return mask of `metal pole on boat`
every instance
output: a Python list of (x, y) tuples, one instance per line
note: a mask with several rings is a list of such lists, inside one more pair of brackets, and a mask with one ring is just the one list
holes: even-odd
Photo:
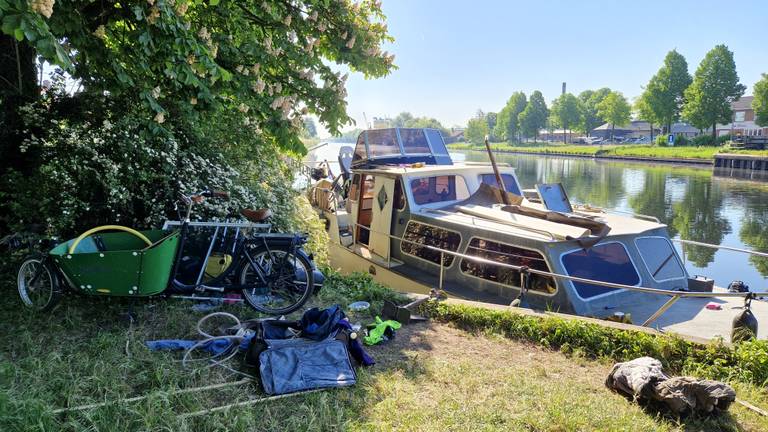
[(444, 263), (444, 253), (442, 250), (440, 253), (440, 262), (439, 283), (439, 290), (443, 291), (443, 283)]
[(500, 173), (496, 162), (495, 157), (492, 151), (489, 142), (489, 138), (487, 134), (484, 138), (485, 147), (488, 153), (489, 159), (493, 169), (499, 189), (501, 190), (502, 200), (505, 205), (513, 205), (507, 194), (505, 185)]

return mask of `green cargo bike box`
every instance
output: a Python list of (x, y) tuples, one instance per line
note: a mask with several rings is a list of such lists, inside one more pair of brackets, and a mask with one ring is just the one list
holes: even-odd
[(74, 239), (60, 244), (49, 252), (52, 257), (62, 271), (69, 284), (75, 289), (92, 295), (131, 296), (150, 296), (160, 293), (166, 289), (170, 275), (173, 266), (180, 235), (178, 231), (149, 230), (141, 232), (153, 243), (148, 246), (143, 240), (127, 232), (100, 233), (84, 238), (77, 246), (75, 251), (70, 254), (69, 249)]

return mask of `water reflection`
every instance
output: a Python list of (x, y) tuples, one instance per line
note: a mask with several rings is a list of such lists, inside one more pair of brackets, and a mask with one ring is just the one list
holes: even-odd
[[(711, 167), (699, 167), (644, 163), (604, 161), (585, 158), (569, 158), (523, 155), (498, 154), (496, 159), (516, 167), (518, 177), (524, 188), (532, 188), (537, 183), (563, 182), (571, 201), (654, 216), (667, 225), (671, 237), (764, 251), (768, 251), (768, 183), (713, 176)], [(703, 247), (685, 246), (686, 266), (691, 274), (705, 274), (714, 278), (718, 285), (726, 285), (733, 279), (745, 280), (753, 289), (765, 288), (768, 274), (768, 259)], [(487, 156), (481, 152), (465, 152), (468, 161), (487, 161)]]

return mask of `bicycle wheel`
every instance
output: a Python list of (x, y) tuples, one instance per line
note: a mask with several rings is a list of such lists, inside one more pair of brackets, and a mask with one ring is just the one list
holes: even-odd
[(25, 258), (20, 266), (17, 277), (18, 292), (24, 305), (29, 308), (42, 312), (48, 311), (57, 305), (61, 298), (62, 292), (56, 272), (52, 265), (44, 260), (42, 255), (36, 254)]
[[(258, 311), (273, 315), (287, 314), (300, 308), (308, 299), (313, 291), (313, 271), (311, 263), (303, 256), (289, 251), (287, 247), (275, 246), (268, 249), (261, 247), (252, 255), (253, 261), (259, 265), (256, 271), (248, 261), (244, 260), (237, 272), (237, 279), (240, 285), (245, 287), (242, 292), (244, 298), (248, 304)], [(262, 277), (267, 281), (265, 286), (255, 271), (263, 272)]]

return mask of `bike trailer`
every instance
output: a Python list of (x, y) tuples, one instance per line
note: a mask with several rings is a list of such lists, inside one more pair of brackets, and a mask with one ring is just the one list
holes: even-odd
[[(73, 288), (87, 294), (119, 296), (148, 296), (158, 294), (166, 289), (173, 266), (180, 235), (178, 231), (171, 232), (160, 230), (136, 231), (122, 227), (106, 226), (88, 231), (79, 237), (60, 244), (53, 249), (49, 253), (62, 272), (64, 277)], [(124, 232), (93, 233), (108, 229), (120, 229)]]

